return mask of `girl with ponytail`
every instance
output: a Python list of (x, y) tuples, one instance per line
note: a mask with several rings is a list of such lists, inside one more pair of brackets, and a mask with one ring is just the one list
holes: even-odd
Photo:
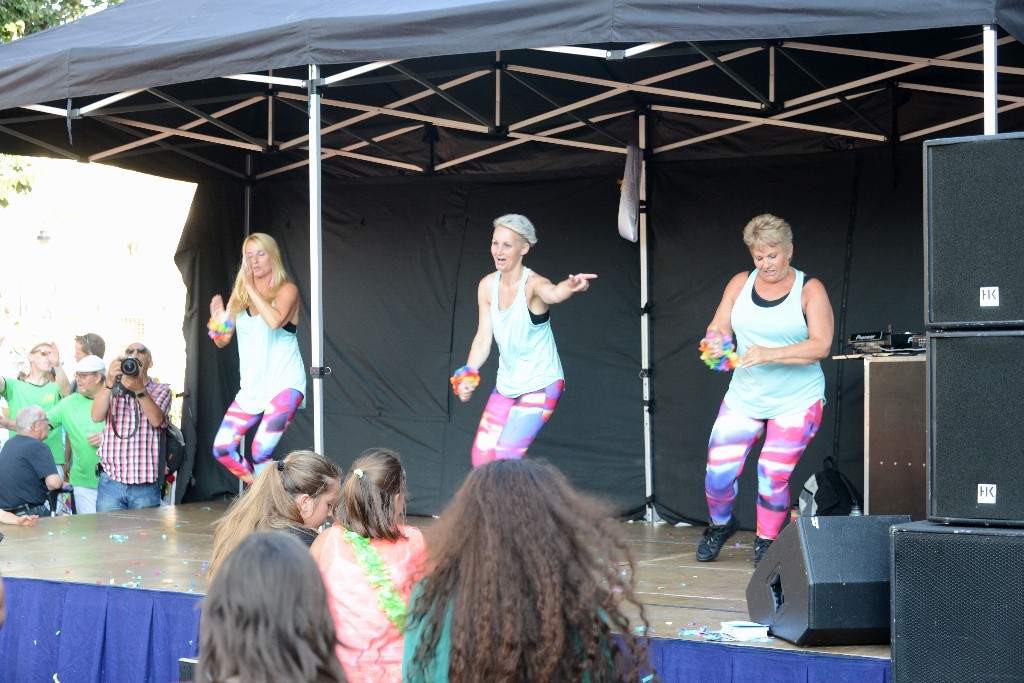
[(338, 655), (350, 682), (401, 682), (405, 612), (413, 585), (426, 558), (426, 546), (420, 530), (405, 525), (406, 476), (397, 452), (382, 448), (366, 450), (352, 464), (343, 482), (341, 500), (334, 525), (318, 537), (311, 548), (325, 582), (339, 642)]
[(257, 531), (286, 530), (310, 547), (317, 536), (317, 529), (325, 523), (339, 499), (340, 485), (340, 471), (334, 463), (326, 457), (309, 450), (297, 450), (261, 471), (251, 488), (233, 502), (226, 513), (215, 525), (212, 558), (208, 567), (210, 578), (232, 549), (246, 537)]

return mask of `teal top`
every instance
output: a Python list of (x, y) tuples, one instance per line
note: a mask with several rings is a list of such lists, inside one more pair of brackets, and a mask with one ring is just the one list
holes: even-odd
[(499, 350), (499, 364), (495, 388), (501, 395), (511, 398), (517, 398), (521, 395), (540, 390), (565, 378), (551, 328), (550, 317), (538, 325), (532, 321), (526, 297), (526, 283), (532, 272), (529, 268), (524, 267), (521, 281), (513, 303), (505, 311), (499, 308), (499, 289), (501, 272), (497, 271), (493, 279), (490, 312), (493, 335)]
[[(451, 647), (451, 625), (453, 612), (451, 606), (447, 613), (442, 631), (439, 636), (437, 647), (431, 659), (422, 672), (415, 670), (414, 657), (422, 636), (423, 620), (407, 618), (405, 623), (402, 674), (403, 683), (444, 683), (448, 682), (449, 654)], [(411, 615), (422, 592), (422, 580), (414, 586), (406, 614)]]
[[(771, 363), (735, 370), (724, 401), (728, 407), (751, 419), (771, 419), (803, 411), (824, 398), (825, 379), (819, 362), (806, 365), (794, 365)], [(731, 318), (737, 352), (742, 356), (748, 346), (755, 345), (770, 348), (785, 346), (805, 341), (810, 337), (802, 306), (802, 289), (805, 277), (802, 271), (794, 269), (796, 275), (792, 289), (780, 303), (771, 302), (766, 306), (753, 301), (753, 285), (760, 271), (755, 269), (748, 278), (733, 307)]]

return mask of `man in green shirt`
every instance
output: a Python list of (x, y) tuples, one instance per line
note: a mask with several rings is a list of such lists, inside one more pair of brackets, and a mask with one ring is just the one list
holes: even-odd
[[(48, 342), (35, 344), (28, 355), (30, 367), (28, 375), (23, 379), (0, 377), (0, 395), (7, 400), (11, 416), (15, 416), (22, 408), (33, 405), (39, 406), (46, 411), (56, 406), (60, 399), (70, 394), (70, 381), (60, 364), (59, 353), (55, 344)], [(63, 475), (64, 451), (62, 430), (51, 430), (45, 442), (52, 452), (57, 469)], [(6, 420), (3, 425), (9, 428), (13, 427), (13, 420)], [(17, 432), (13, 430), (9, 433), (13, 437)]]
[(102, 359), (92, 354), (78, 361), (76, 374), (77, 392), (61, 400), (59, 404), (47, 411), (47, 417), (55, 432), (63, 426), (67, 434), (70, 447), (65, 465), (67, 479), (73, 487), (76, 514), (93, 514), (96, 510), (97, 481), (96, 467), (98, 463), (97, 450), (101, 440), (104, 422), (93, 422), (91, 415), (93, 400), (104, 380), (106, 367)]

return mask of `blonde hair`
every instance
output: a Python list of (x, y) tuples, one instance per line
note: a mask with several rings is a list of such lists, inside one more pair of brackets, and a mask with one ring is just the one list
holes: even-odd
[(329, 491), (340, 480), (340, 472), (336, 465), (326, 457), (309, 450), (298, 450), (288, 454), (281, 462), (269, 462), (256, 478), (251, 488), (235, 500), (222, 518), (215, 523), (212, 557), (208, 566), (208, 575), (212, 577), (216, 569), (239, 543), (254, 532), (286, 528), (292, 526), (303, 526), (303, 519), (296, 500), (303, 493), (315, 499)]
[(256, 232), (248, 236), (242, 244), (242, 259), (231, 294), (229, 315), (234, 316), (250, 306), (251, 302), (244, 283), (245, 253), (247, 245), (252, 244), (267, 254), (271, 260), (271, 287), (267, 294), (271, 302), (275, 298), (282, 285), (291, 281), (284, 269), (279, 248), (275, 239), (268, 234)]
[(532, 246), (537, 244), (537, 240), (535, 227), (529, 219), (522, 215), (518, 214), (506, 214), (493, 220), (493, 228), (504, 227), (518, 234), (521, 238)]
[(759, 244), (770, 247), (780, 246), (787, 248), (792, 244), (793, 238), (791, 227), (787, 221), (772, 214), (766, 213), (757, 216), (750, 220), (743, 230), (743, 238), (745, 245), (749, 248)]

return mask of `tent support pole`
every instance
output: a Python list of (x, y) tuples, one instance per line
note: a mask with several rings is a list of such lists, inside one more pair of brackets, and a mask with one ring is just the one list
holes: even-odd
[(983, 71), (984, 93), (983, 97), (984, 105), (984, 125), (983, 130), (985, 135), (995, 135), (998, 131), (997, 114), (998, 102), (997, 77), (997, 33), (995, 25), (983, 25)]
[(308, 76), (308, 97), (309, 203), (311, 354), (311, 366), (314, 449), (316, 453), (324, 454), (323, 413), (323, 378), (330, 370), (323, 367), (323, 313), (322, 290), (321, 141), (321, 90), (319, 66), (310, 64)]
[(649, 275), (648, 243), (647, 236), (647, 200), (646, 181), (647, 117), (644, 110), (638, 115), (638, 145), (641, 155), (641, 170), (638, 194), (640, 203), (639, 218), (640, 274), (641, 320), (641, 370), (644, 424), (643, 429), (644, 453), (646, 520), (650, 522), (660, 521), (654, 505), (651, 408), (650, 359)]
[[(245, 184), (243, 198), (243, 234), (247, 240), (252, 231), (253, 187), (252, 183), (255, 166), (254, 153), (248, 152), (245, 156), (244, 174)], [(246, 434), (242, 434), (240, 442), (238, 447), (240, 456), (245, 457), (247, 440)], [(245, 487), (243, 482), (240, 478), (238, 481), (238, 495), (240, 496), (244, 493)]]

